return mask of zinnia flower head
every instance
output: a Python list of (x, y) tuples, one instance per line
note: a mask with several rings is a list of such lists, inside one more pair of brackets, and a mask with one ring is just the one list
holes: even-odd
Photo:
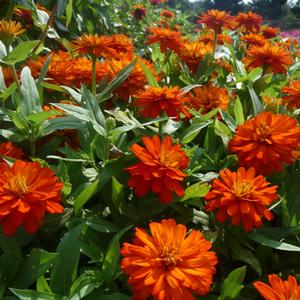
[(15, 146), (12, 142), (8, 141), (9, 142), (4, 142), (0, 144), (0, 162), (4, 162), (4, 161), (1, 157), (1, 156), (5, 156), (16, 159), (21, 159), (24, 155), (24, 153), (22, 149)]
[(247, 68), (251, 69), (259, 67), (265, 67), (268, 72), (279, 73), (286, 73), (289, 66), (293, 64), (293, 59), (290, 52), (286, 50), (278, 45), (274, 45), (266, 43), (262, 46), (253, 46), (248, 49), (246, 53), (246, 57), (244, 58), (244, 62)]
[(279, 34), (280, 30), (279, 28), (272, 27), (268, 26), (264, 26), (266, 27), (262, 28), (262, 32), (263, 36), (267, 39), (270, 39), (275, 37)]
[(201, 17), (198, 21), (198, 23), (205, 24), (207, 28), (208, 28), (212, 29), (218, 33), (219, 33), (224, 29), (234, 29), (235, 25), (235, 19), (229, 12), (212, 9), (201, 15)]
[(166, 112), (169, 117), (174, 117), (180, 120), (180, 112), (184, 114), (188, 118), (189, 114), (185, 105), (189, 100), (188, 96), (181, 91), (178, 87), (169, 87), (165, 86), (163, 87), (147, 87), (146, 89), (138, 91), (133, 97), (136, 98), (133, 102), (133, 106), (140, 109), (140, 116), (145, 117), (154, 118), (160, 116), (162, 112)]
[(185, 42), (179, 53), (179, 56), (181, 60), (187, 64), (192, 73), (196, 73), (198, 66), (202, 61), (206, 55), (214, 53), (213, 52), (213, 48), (211, 44), (206, 44), (196, 41), (197, 42), (192, 42), (186, 41), (188, 42)]
[(148, 38), (148, 44), (159, 43), (161, 51), (166, 53), (167, 49), (173, 50), (176, 53), (178, 53), (183, 45), (182, 41), (181, 40), (181, 36), (180, 32), (171, 30), (166, 28), (151, 27), (149, 30), (151, 34)]
[(300, 108), (300, 80), (295, 80), (297, 81), (292, 81), (289, 85), (289, 86), (283, 88), (282, 91), (282, 92), (286, 94), (283, 98), (283, 102), (287, 105), (288, 109)]
[(206, 240), (200, 231), (196, 230), (191, 230), (188, 235), (186, 226), (176, 223), (174, 219), (168, 220), (163, 220), (159, 223), (153, 221), (149, 225), (151, 234), (140, 228), (135, 228), (135, 236), (132, 244), (124, 242), (121, 252), (123, 256), (121, 267), (124, 273), (129, 276), (128, 283), (133, 287), (133, 300), (146, 300), (150, 295), (155, 300), (195, 300), (193, 294), (200, 295), (204, 295), (209, 293), (215, 271), (215, 266), (218, 261), (215, 252), (209, 251), (212, 246), (210, 242)]
[(184, 196), (184, 190), (181, 183), (187, 175), (182, 171), (189, 165), (189, 159), (181, 148), (181, 144), (173, 144), (170, 136), (165, 137), (162, 141), (156, 134), (153, 138), (147, 137), (143, 137), (142, 140), (146, 148), (141, 147), (137, 144), (133, 144), (130, 149), (135, 156), (139, 158), (140, 162), (126, 169), (130, 173), (131, 177), (128, 182), (129, 186), (134, 188), (136, 194), (140, 197), (145, 195), (151, 191), (159, 196), (160, 201), (163, 203), (169, 203), (173, 200), (173, 191), (180, 197)]
[(253, 282), (253, 284), (256, 289), (265, 300), (300, 300), (300, 286), (297, 282), (296, 277), (289, 275), (287, 280), (283, 281), (277, 274), (273, 274), (268, 276), (268, 278), (270, 285), (268, 285), (260, 281)]
[(168, 19), (173, 19), (174, 17), (174, 13), (168, 10), (165, 9), (160, 12), (160, 16)]
[[(11, 68), (9, 67), (1, 67), (1, 69), (3, 76), (6, 87), (9, 87), (14, 81), (13, 73)], [(19, 78), (19, 74), (17, 74), (18, 76)]]
[(197, 111), (201, 110), (201, 114), (205, 114), (216, 108), (219, 108), (226, 112), (229, 102), (229, 96), (227, 90), (224, 88), (217, 87), (210, 84), (211, 85), (205, 86), (197, 87), (193, 89), (193, 93), (190, 93), (190, 101), (189, 106)]
[(136, 4), (133, 6), (133, 10), (132, 15), (138, 20), (142, 20), (146, 15), (147, 10), (146, 9), (144, 5), (140, 4)]
[[(209, 44), (213, 45), (214, 39), (214, 34), (213, 32), (209, 32), (211, 33), (204, 34), (200, 36), (198, 40), (200, 43)], [(217, 39), (217, 44), (220, 45), (228, 44), (232, 44), (233, 41), (231, 37), (227, 35), (223, 34), (218, 34)]]
[(165, 2), (167, 0), (150, 0), (150, 3), (154, 5), (157, 5)]
[(260, 27), (263, 20), (263, 18), (259, 15), (255, 13), (251, 12), (245, 13), (240, 12), (235, 18), (237, 28), (241, 28), (243, 32), (250, 33), (256, 33), (260, 31)]
[(23, 29), (21, 24), (17, 22), (9, 20), (10, 21), (4, 20), (0, 20), (0, 40), (4, 42), (5, 43), (11, 43), (18, 35), (22, 34), (25, 30), (26, 29)]
[(52, 170), (46, 167), (41, 167), (38, 162), (26, 162), (18, 160), (11, 166), (5, 163), (0, 163), (0, 223), (6, 235), (13, 235), (19, 227), (23, 225), (28, 233), (35, 233), (41, 225), (44, 217), (45, 213), (62, 213), (64, 209), (61, 203), (61, 192), (63, 185), (54, 174)]
[(266, 42), (266, 40), (264, 36), (263, 36), (259, 34), (252, 33), (244, 35), (243, 35), (240, 40), (247, 44), (247, 46), (255, 45), (258, 46), (263, 46)]
[(262, 100), (265, 106), (265, 110), (270, 111), (276, 112), (278, 109), (281, 104), (282, 106), (282, 100), (281, 98), (277, 98), (272, 96), (268, 96), (264, 95), (266, 96), (262, 96)]
[(231, 224), (236, 225), (242, 223), (245, 230), (249, 232), (255, 227), (259, 227), (262, 226), (262, 217), (264, 217), (270, 221), (273, 217), (267, 206), (273, 203), (279, 196), (276, 194), (277, 186), (269, 186), (270, 184), (262, 175), (256, 176), (255, 168), (246, 169), (242, 167), (235, 172), (231, 172), (229, 169), (221, 170), (219, 178), (213, 180), (211, 190), (205, 197), (206, 204), (204, 208), (208, 211), (218, 210), (217, 211), (216, 217), (219, 222), (224, 222), (229, 218), (231, 218)]
[(254, 167), (259, 174), (270, 174), (275, 171), (279, 172), (283, 170), (285, 164), (292, 164), (297, 159), (300, 137), (300, 127), (295, 119), (292, 118), (287, 115), (275, 114), (271, 112), (263, 112), (253, 118), (238, 126), (234, 137), (230, 142), (230, 151), (237, 153), (238, 157), (239, 165), (247, 167)]

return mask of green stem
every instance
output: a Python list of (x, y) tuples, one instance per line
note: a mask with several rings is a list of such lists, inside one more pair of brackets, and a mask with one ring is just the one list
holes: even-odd
[(21, 92), (20, 84), (18, 78), (17, 74), (14, 63), (12, 66), (11, 65), (14, 80), (16, 83), (18, 91)]
[(218, 34), (216, 30), (214, 30), (214, 34), (213, 47), (213, 60), (214, 58), (216, 49), (217, 43)]
[(93, 56), (92, 61), (92, 93), (94, 97), (96, 94), (96, 67), (97, 57)]
[(32, 157), (35, 157), (36, 153), (36, 148), (35, 141), (36, 143), (35, 132), (35, 128), (33, 124), (31, 126), (31, 130), (30, 145), (30, 152)]

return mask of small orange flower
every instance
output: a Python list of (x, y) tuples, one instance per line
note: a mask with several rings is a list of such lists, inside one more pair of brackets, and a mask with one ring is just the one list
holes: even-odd
[(153, 118), (160, 116), (162, 112), (166, 112), (169, 117), (174, 117), (178, 119), (180, 118), (180, 111), (187, 117), (189, 117), (189, 114), (187, 110), (185, 105), (189, 98), (177, 87), (166, 87), (149, 87), (143, 90), (138, 91), (133, 97), (136, 98), (133, 102), (133, 106), (140, 109), (140, 113), (142, 117), (146, 117)]
[(277, 45), (272, 45), (268, 43), (265, 43), (264, 46), (253, 46), (249, 48), (244, 59), (244, 64), (245, 62), (247, 69), (251, 69), (259, 67), (265, 67), (268, 72), (279, 73), (286, 73), (289, 66), (293, 64), (293, 59), (290, 52), (281, 47)]
[(11, 68), (9, 67), (1, 67), (2, 72), (4, 80), (6, 87), (9, 87), (14, 81), (13, 73)]
[(273, 274), (268, 276), (268, 278), (270, 285), (268, 285), (260, 281), (253, 282), (253, 284), (256, 289), (265, 300), (300, 300), (300, 286), (297, 282), (296, 277), (289, 275), (287, 280), (283, 281), (277, 274)]
[(11, 43), (18, 35), (22, 34), (25, 30), (26, 29), (23, 29), (21, 24), (17, 22), (9, 20), (9, 21), (4, 20), (0, 20), (0, 40), (5, 42), (7, 43)]
[(120, 60), (124, 54), (128, 55), (133, 55), (134, 51), (134, 47), (132, 39), (126, 35), (122, 34), (115, 34), (111, 36), (112, 40), (112, 45), (113, 49), (117, 52), (117, 55), (113, 57), (107, 57), (110, 58), (114, 58), (118, 59), (120, 56)]
[(263, 35), (266, 39), (270, 39), (275, 37), (279, 34), (280, 30), (279, 28), (272, 27), (266, 26), (262, 29), (262, 33)]
[(44, 217), (45, 213), (61, 213), (65, 210), (61, 204), (61, 191), (63, 187), (63, 183), (59, 182), (52, 170), (46, 167), (41, 167), (39, 163), (35, 162), (25, 162), (18, 159), (11, 168), (7, 163), (0, 163), (0, 223), (3, 228), (4, 234), (9, 235), (13, 235), (22, 224), (28, 233), (35, 233), (41, 225)]
[[(200, 36), (198, 40), (200, 43), (209, 44), (211, 44), (212, 45), (214, 41), (214, 33), (210, 32), (211, 33), (205, 34)], [(223, 34), (218, 34), (217, 39), (217, 44), (221, 45), (228, 44), (232, 44), (232, 42), (233, 42), (231, 37), (227, 35)]]
[(288, 95), (283, 97), (283, 100), (286, 105), (287, 105), (288, 109), (299, 108), (300, 108), (300, 80), (298, 80), (290, 83), (289, 86), (283, 88), (282, 91), (283, 92)]
[(148, 36), (148, 44), (159, 43), (161, 51), (166, 53), (167, 49), (173, 50), (176, 53), (178, 53), (183, 45), (182, 41), (181, 40), (181, 36), (180, 32), (171, 30), (166, 28), (162, 28), (153, 27), (149, 28), (149, 30), (152, 35)]
[(275, 114), (271, 112), (263, 112), (242, 124), (237, 127), (236, 133), (230, 143), (230, 151), (237, 153), (239, 164), (246, 167), (254, 167), (259, 174), (270, 174), (274, 171), (281, 172), (285, 164), (292, 164), (296, 159), (299, 154), (298, 149), (300, 145), (300, 127), (295, 119), (292, 118), (287, 115)]
[(131, 177), (128, 182), (129, 186), (134, 188), (136, 194), (140, 197), (145, 195), (151, 191), (159, 196), (161, 203), (170, 203), (172, 200), (174, 191), (180, 197), (184, 196), (184, 190), (180, 183), (183, 181), (186, 175), (183, 171), (189, 165), (189, 159), (181, 148), (181, 144), (173, 144), (171, 136), (165, 137), (161, 143), (159, 136), (155, 135), (153, 138), (147, 137), (142, 138), (144, 144), (146, 148), (141, 147), (137, 144), (133, 144), (130, 148), (134, 155), (142, 161), (126, 169), (130, 173)]
[(24, 155), (24, 153), (22, 149), (15, 146), (14, 145), (12, 142), (8, 141), (9, 142), (4, 142), (0, 144), (0, 162), (4, 162), (4, 161), (1, 157), (1, 156), (5, 156), (16, 159), (21, 159)]
[(208, 85), (208, 86), (197, 87), (193, 89), (193, 93), (190, 93), (190, 101), (189, 106), (197, 111), (201, 110), (201, 114), (205, 114), (216, 108), (220, 108), (221, 110), (226, 111), (227, 108), (229, 103), (229, 96), (227, 90), (223, 88), (216, 87), (212, 85)]
[(212, 246), (210, 242), (206, 240), (200, 231), (196, 230), (191, 230), (188, 235), (186, 226), (176, 223), (174, 219), (168, 220), (163, 220), (159, 223), (153, 222), (149, 224), (151, 236), (142, 228), (135, 228), (135, 236), (132, 244), (128, 243), (124, 243), (120, 253), (124, 256), (121, 263), (121, 267), (124, 273), (129, 276), (128, 283), (133, 287), (133, 300), (144, 300), (151, 296), (156, 300), (195, 300), (193, 294), (200, 295), (204, 295), (209, 293), (215, 271), (215, 266), (218, 261), (215, 252), (209, 251)]
[(174, 13), (168, 10), (165, 9), (161, 11), (160, 16), (165, 18), (172, 19), (174, 18)]
[(205, 201), (208, 201), (204, 208), (208, 211), (218, 210), (216, 217), (219, 222), (224, 222), (230, 217), (233, 225), (237, 225), (242, 222), (244, 229), (249, 232), (255, 227), (259, 227), (262, 226), (262, 217), (264, 217), (270, 221), (273, 217), (271, 213), (266, 207), (274, 202), (279, 196), (276, 194), (277, 186), (268, 186), (271, 184), (261, 175), (255, 177), (255, 169), (251, 167), (250, 169), (240, 168), (236, 172), (232, 172), (228, 169), (220, 171), (220, 178), (213, 180), (212, 189), (205, 197)]
[(264, 36), (260, 35), (261, 34), (249, 33), (251, 34), (247, 34), (241, 37), (241, 41), (242, 41), (247, 44), (247, 46), (255, 45), (258, 46), (264, 46), (264, 45), (266, 42), (266, 40)]
[(263, 18), (259, 15), (255, 13), (251, 12), (245, 13), (240, 12), (235, 18), (237, 29), (240, 28), (241, 28), (243, 32), (250, 33), (255, 33), (260, 31), (260, 27), (263, 20)]
[(235, 19), (229, 12), (212, 9), (213, 10), (208, 10), (206, 13), (202, 14), (201, 18), (198, 21), (198, 23), (205, 24), (208, 28), (212, 29), (218, 33), (219, 33), (224, 29), (234, 29), (235, 25)]
[(262, 96), (262, 99), (265, 106), (265, 109), (268, 111), (277, 111), (280, 105), (282, 105), (282, 100), (281, 98), (277, 98), (272, 96)]
[(211, 44), (206, 45), (202, 43), (198, 42), (185, 42), (179, 53), (179, 56), (181, 60), (187, 64), (192, 73), (196, 73), (198, 66), (202, 61), (206, 55), (211, 54), (212, 54), (213, 50), (213, 48)]

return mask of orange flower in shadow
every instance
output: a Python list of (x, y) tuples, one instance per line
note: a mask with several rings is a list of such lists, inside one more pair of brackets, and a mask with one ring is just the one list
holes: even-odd
[[(214, 34), (213, 32), (209, 32), (211, 33), (204, 34), (200, 36), (198, 40), (200, 43), (209, 44), (213, 45), (214, 39)], [(221, 45), (228, 44), (232, 44), (233, 41), (231, 37), (227, 35), (223, 34), (218, 34), (217, 39), (217, 44)]]
[(235, 19), (229, 12), (212, 9), (201, 15), (201, 17), (198, 21), (198, 23), (205, 24), (207, 28), (208, 28), (212, 29), (218, 33), (219, 33), (224, 29), (230, 29), (230, 30), (234, 29), (235, 25)]
[(181, 40), (181, 36), (180, 32), (171, 30), (166, 28), (162, 28), (152, 27), (149, 30), (151, 34), (148, 38), (148, 44), (159, 43), (161, 51), (162, 52), (166, 52), (168, 48), (176, 53), (178, 53), (183, 45), (182, 41)]
[(160, 116), (162, 112), (166, 112), (169, 117), (174, 117), (180, 120), (180, 112), (184, 114), (187, 118), (190, 116), (185, 105), (189, 100), (188, 96), (181, 91), (178, 87), (149, 87), (143, 90), (138, 91), (133, 97), (136, 98), (133, 102), (133, 106), (140, 110), (140, 116), (145, 117), (154, 118)]
[(128, 283), (133, 287), (133, 300), (144, 300), (151, 296), (156, 300), (195, 300), (193, 293), (199, 295), (204, 295), (209, 293), (215, 271), (215, 266), (218, 261), (215, 252), (209, 251), (212, 246), (210, 242), (206, 240), (200, 231), (196, 230), (191, 230), (188, 235), (186, 226), (176, 223), (174, 219), (168, 220), (163, 220), (159, 223), (153, 222), (149, 224), (151, 234), (148, 234), (144, 229), (136, 228), (133, 243), (124, 243), (121, 252), (123, 256), (121, 267), (124, 273), (129, 276)]
[(5, 42), (10, 43), (19, 35), (23, 33), (25, 30), (20, 23), (17, 23), (19, 22), (8, 20), (10, 21), (4, 20), (0, 20), (0, 40)]
[(266, 39), (270, 39), (275, 37), (279, 34), (280, 30), (279, 28), (272, 27), (266, 26), (261, 30), (263, 35)]
[(261, 24), (263, 20), (263, 18), (259, 15), (255, 13), (251, 12), (245, 13), (240, 12), (235, 18), (236, 23), (236, 27), (237, 29), (241, 28), (242, 31), (248, 33), (256, 33), (260, 31)]
[(184, 190), (180, 183), (183, 181), (186, 175), (183, 171), (189, 165), (189, 159), (181, 148), (181, 144), (173, 144), (171, 136), (165, 137), (161, 142), (159, 137), (156, 134), (153, 138), (147, 137), (142, 138), (144, 144), (146, 148), (141, 147), (137, 144), (133, 144), (130, 148), (133, 154), (142, 161), (126, 169), (130, 173), (131, 177), (128, 182), (129, 186), (135, 189), (135, 193), (140, 197), (145, 195), (151, 191), (159, 196), (160, 201), (163, 203), (168, 203), (172, 202), (174, 192), (181, 197), (184, 195)]
[(223, 88), (216, 87), (212, 85), (197, 87), (193, 89), (193, 93), (190, 93), (190, 101), (188, 106), (195, 109), (197, 111), (201, 110), (201, 114), (205, 114), (216, 108), (220, 108), (221, 110), (226, 111), (229, 103), (229, 96), (227, 90)]
[(4, 162), (4, 161), (1, 157), (1, 156), (5, 156), (16, 159), (21, 159), (24, 155), (24, 153), (22, 149), (15, 146), (12, 142), (8, 141), (9, 142), (4, 142), (0, 144), (0, 162)]
[(299, 155), (299, 151), (297, 151), (300, 146), (300, 127), (295, 119), (292, 118), (287, 115), (275, 114), (271, 112), (263, 112), (253, 118), (238, 126), (234, 137), (230, 142), (230, 151), (237, 153), (239, 164), (246, 167), (254, 167), (259, 174), (270, 174), (275, 171), (279, 172), (283, 170), (285, 164), (291, 164), (296, 160)]
[(293, 59), (290, 52), (286, 50), (278, 45), (274, 45), (266, 43), (262, 46), (253, 46), (248, 49), (246, 53), (246, 57), (244, 58), (244, 62), (247, 68), (251, 70), (252, 68), (262, 67), (266, 68), (266, 72), (281, 73), (286, 73), (289, 66), (293, 64)]
[(290, 83), (289, 86), (283, 88), (281, 91), (287, 95), (283, 97), (283, 103), (287, 105), (288, 109), (300, 108), (300, 80), (297, 80)]
[(268, 285), (260, 281), (253, 282), (253, 285), (260, 294), (265, 300), (300, 300), (300, 286), (297, 282), (296, 277), (289, 275), (287, 280), (283, 281), (277, 274), (273, 274), (268, 276), (268, 278), (270, 285)]
[(35, 233), (42, 224), (45, 213), (61, 213), (65, 210), (61, 204), (61, 191), (64, 184), (60, 182), (51, 169), (42, 167), (36, 162), (25, 162), (18, 159), (11, 167), (5, 163), (0, 163), (0, 221), (5, 235), (13, 235), (19, 227), (23, 225), (28, 233)]
[(276, 194), (277, 186), (269, 186), (270, 184), (262, 175), (256, 176), (255, 173), (255, 169), (251, 167), (250, 169), (240, 168), (236, 172), (232, 172), (228, 169), (222, 170), (220, 172), (220, 178), (216, 179), (212, 182), (212, 189), (205, 197), (205, 201), (208, 201), (204, 208), (208, 211), (212, 211), (217, 210), (216, 218), (220, 222), (224, 222), (230, 217), (233, 225), (237, 225), (242, 223), (244, 228), (247, 232), (251, 231), (254, 227), (258, 227), (262, 226), (262, 217), (264, 217), (270, 221), (273, 217), (267, 206), (273, 203), (279, 196)]
[(256, 46), (265, 46), (263, 45), (267, 42), (266, 41), (265, 37), (259, 34), (251, 33), (249, 34), (247, 34), (241, 37), (241, 41), (242, 41), (247, 44), (247, 46), (255, 45)]

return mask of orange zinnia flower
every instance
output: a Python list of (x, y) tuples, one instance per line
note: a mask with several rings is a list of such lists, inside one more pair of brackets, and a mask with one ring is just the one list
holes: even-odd
[[(14, 81), (13, 73), (11, 68), (9, 67), (1, 67), (2, 72), (4, 79), (4, 80), (6, 87), (9, 87)], [(18, 76), (19, 78), (19, 74), (17, 74)]]
[(4, 234), (9, 235), (13, 235), (22, 224), (28, 233), (35, 233), (42, 223), (43, 219), (45, 213), (61, 213), (65, 210), (61, 204), (61, 191), (63, 187), (63, 183), (59, 182), (52, 170), (46, 167), (41, 167), (39, 163), (35, 162), (25, 162), (18, 159), (11, 168), (7, 163), (0, 163), (0, 224), (2, 224)]
[(165, 18), (172, 19), (174, 18), (174, 13), (168, 10), (165, 9), (161, 11), (160, 16)]
[[(209, 44), (213, 44), (214, 40), (214, 33), (213, 33), (209, 32), (211, 33), (205, 34), (200, 36), (198, 40), (200, 43)], [(233, 42), (231, 37), (227, 35), (222, 34), (218, 34), (217, 39), (217, 44), (221, 45), (228, 44), (232, 44), (232, 42)]]
[(181, 198), (184, 194), (184, 190), (180, 183), (187, 175), (181, 170), (186, 169), (189, 163), (189, 159), (181, 148), (181, 144), (173, 144), (171, 136), (165, 137), (161, 143), (159, 136), (155, 135), (153, 138), (147, 137), (142, 138), (144, 144), (146, 148), (141, 147), (137, 144), (132, 145), (130, 148), (134, 155), (142, 161), (126, 169), (132, 177), (128, 180), (128, 185), (134, 188), (136, 194), (140, 197), (145, 195), (152, 190), (152, 192), (158, 194), (161, 202), (164, 203), (171, 203), (173, 196), (173, 191)]
[(107, 57), (110, 58), (119, 58), (120, 56), (120, 60), (123, 56), (123, 54), (129, 55), (133, 55), (134, 51), (134, 47), (132, 39), (126, 35), (122, 34), (115, 34), (111, 36), (112, 40), (112, 46), (113, 48), (117, 53), (118, 54), (113, 57)]
[(0, 20), (0, 40), (5, 42), (10, 43), (19, 35), (21, 34), (26, 30), (24, 29), (23, 29), (21, 24), (17, 22), (9, 20), (9, 21), (4, 20)]
[(262, 31), (263, 36), (267, 39), (270, 39), (275, 37), (279, 34), (280, 30), (281, 29), (277, 28), (267, 26), (263, 28)]
[(22, 149), (15, 146), (14, 145), (12, 142), (8, 141), (9, 142), (4, 142), (0, 144), (0, 162), (4, 162), (4, 161), (1, 157), (1, 156), (5, 156), (16, 159), (21, 159), (24, 155), (24, 153)]
[(160, 116), (162, 112), (166, 112), (169, 117), (174, 117), (178, 119), (180, 118), (180, 111), (187, 117), (189, 117), (189, 114), (187, 110), (185, 105), (189, 98), (177, 87), (166, 87), (149, 87), (143, 90), (138, 91), (133, 97), (136, 98), (133, 102), (133, 106), (140, 109), (140, 113), (142, 117), (146, 117), (153, 118)]
[(124, 273), (129, 276), (128, 283), (133, 287), (133, 300), (144, 300), (151, 296), (156, 300), (195, 300), (193, 293), (197, 295), (204, 295), (209, 292), (218, 259), (214, 251), (209, 251), (213, 245), (206, 240), (200, 231), (196, 230), (191, 230), (187, 236), (187, 227), (176, 223), (174, 219), (163, 220), (159, 223), (153, 222), (149, 224), (151, 236), (142, 228), (135, 228), (135, 236), (132, 244), (128, 243), (124, 243), (120, 253), (124, 256), (121, 263), (121, 267)]
[(283, 100), (289, 109), (298, 108), (300, 108), (300, 80), (295, 81), (291, 82), (289, 86), (283, 88), (282, 91), (287, 95), (283, 97)]
[(264, 217), (268, 220), (270, 220), (274, 217), (266, 207), (274, 202), (279, 196), (276, 194), (277, 186), (268, 186), (271, 184), (261, 175), (255, 177), (255, 169), (251, 167), (250, 169), (240, 168), (236, 172), (232, 172), (228, 169), (222, 170), (220, 172), (220, 178), (213, 180), (212, 189), (205, 197), (205, 201), (208, 201), (204, 208), (208, 211), (218, 210), (216, 217), (219, 222), (224, 222), (230, 217), (233, 225), (237, 225), (242, 222), (243, 226), (246, 231), (251, 231), (254, 227), (258, 227), (262, 226), (262, 217)]
[(281, 98), (277, 98), (272, 96), (262, 96), (262, 100), (265, 106), (265, 110), (270, 111), (277, 111), (280, 105), (282, 105), (282, 100)]
[(298, 125), (296, 120), (286, 115), (276, 115), (271, 112), (263, 112), (242, 124), (237, 127), (236, 133), (230, 143), (230, 151), (237, 153), (239, 164), (243, 166), (249, 167), (253, 166), (259, 174), (270, 174), (274, 171), (282, 171), (285, 164), (292, 164), (300, 153), (296, 150), (300, 147), (300, 126)]
[(212, 29), (218, 33), (219, 33), (224, 29), (234, 29), (235, 25), (235, 19), (229, 12), (212, 9), (213, 10), (209, 10), (201, 16), (200, 20), (198, 20), (198, 23), (205, 24), (208, 28)]
[(287, 280), (283, 281), (277, 274), (273, 274), (268, 276), (268, 278), (270, 285), (268, 285), (260, 281), (253, 282), (253, 284), (256, 289), (265, 300), (300, 300), (300, 286), (297, 282), (296, 277), (289, 275)]
[(148, 44), (159, 43), (161, 51), (164, 52), (168, 49), (172, 50), (176, 53), (178, 53), (183, 45), (182, 41), (181, 40), (181, 36), (180, 32), (171, 30), (166, 28), (162, 28), (152, 27), (148, 29), (152, 35), (148, 36)]
[(259, 46), (263, 46), (266, 42), (266, 41), (265, 37), (259, 34), (251, 33), (249, 34), (247, 34), (241, 37), (241, 41), (245, 42), (247, 45), (248, 46), (254, 45)]
[(190, 93), (190, 101), (189, 106), (193, 108), (197, 111), (201, 110), (201, 114), (205, 114), (216, 108), (219, 108), (226, 112), (229, 102), (229, 96), (227, 90), (223, 88), (216, 87), (212, 85), (208, 85), (208, 86), (197, 87), (193, 89), (193, 93)]
[(240, 12), (235, 18), (237, 29), (240, 28), (241, 28), (243, 32), (251, 32), (255, 33), (259, 31), (260, 29), (261, 24), (263, 20), (263, 18), (259, 15), (255, 13), (251, 12), (245, 13)]
[(268, 72), (279, 73), (286, 73), (289, 66), (293, 64), (293, 59), (290, 52), (281, 47), (277, 45), (272, 45), (268, 43), (265, 43), (264, 46), (253, 46), (249, 48), (244, 59), (244, 64), (245, 62), (247, 69), (251, 69), (259, 67), (266, 67)]
[(206, 45), (202, 43), (198, 42), (185, 42), (179, 53), (179, 56), (181, 60), (187, 64), (192, 73), (196, 73), (199, 63), (201, 63), (205, 56), (209, 54), (212, 54), (213, 50), (213, 48), (211, 44)]

